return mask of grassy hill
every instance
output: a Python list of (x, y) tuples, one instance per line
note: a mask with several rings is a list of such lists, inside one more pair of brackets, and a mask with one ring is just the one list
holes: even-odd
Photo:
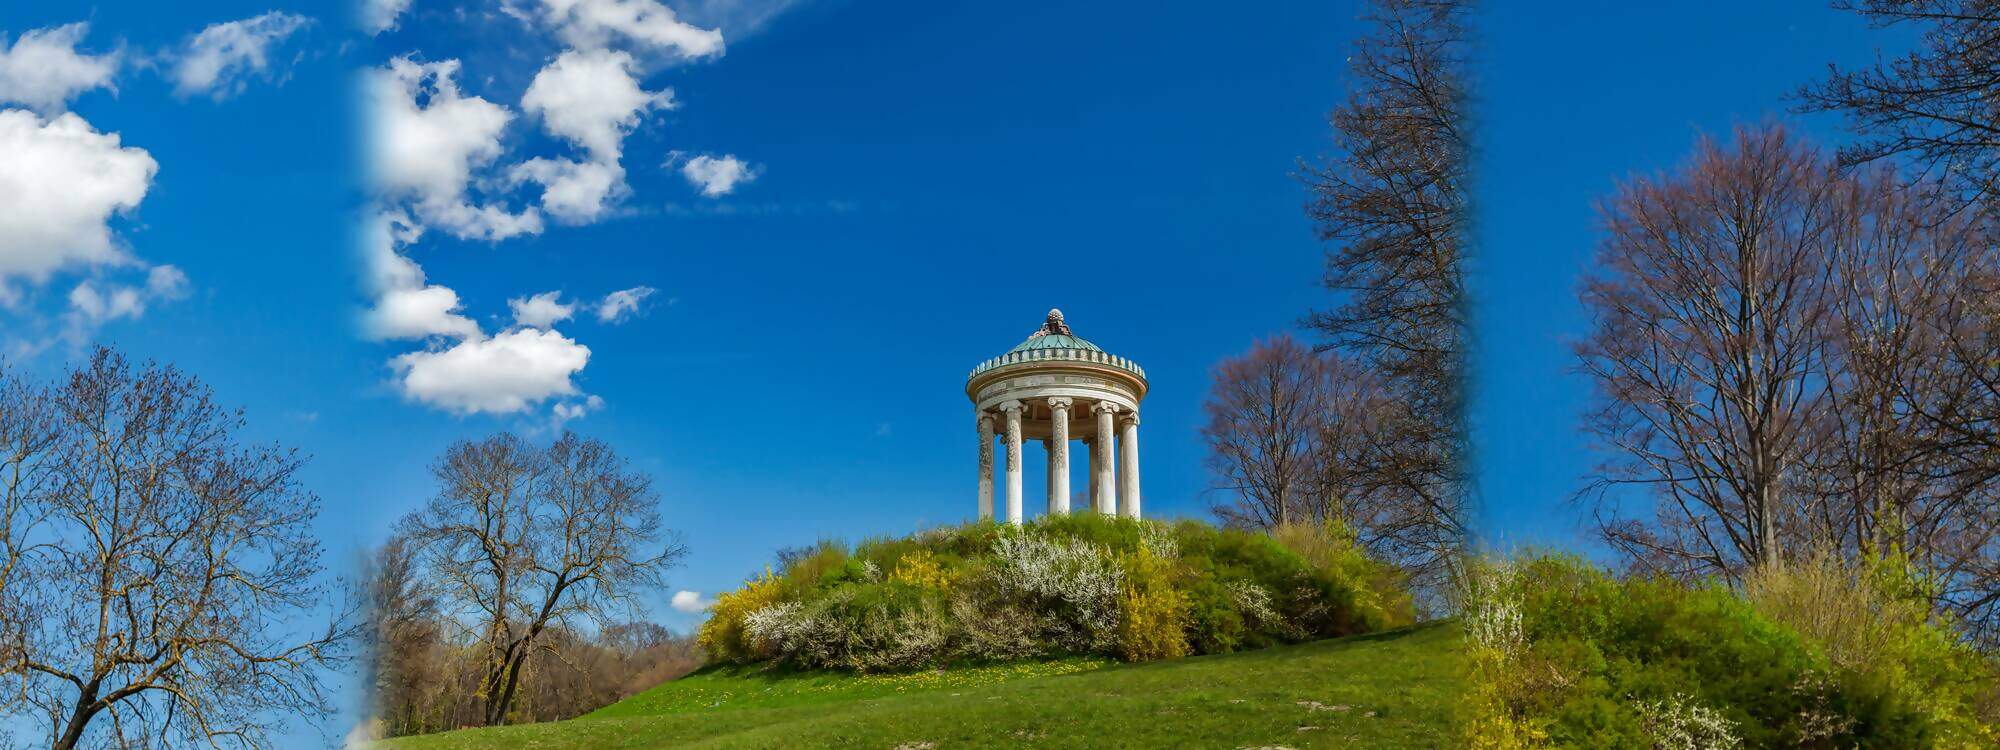
[(1214, 748), (1428, 748), (1454, 744), (1452, 722), (1462, 668), (1458, 630), (1452, 625), (1430, 625), (1259, 651), (1131, 665), (1079, 659), (888, 676), (809, 673), (776, 676), (738, 667), (710, 668), (572, 721), (445, 733), (377, 743), (382, 750), (568, 749), (846, 747), (893, 749), (1191, 747)]

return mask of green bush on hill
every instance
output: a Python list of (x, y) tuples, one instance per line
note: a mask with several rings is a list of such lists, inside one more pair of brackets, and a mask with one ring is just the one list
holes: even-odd
[(1799, 747), (1998, 747), (1994, 665), (1958, 639), (1948, 624), (1937, 620), (1904, 568), (1880, 561), (1856, 564), (1823, 555), (1756, 574), (1740, 588), (1719, 583), (1692, 585), (1657, 577), (1620, 578), (1571, 556), (1546, 556), (1490, 565), (1472, 577), (1463, 609), (1472, 667), (1468, 746), (1480, 748), (1578, 747), (1751, 748)]
[(1363, 554), (1350, 533), (1338, 527), (1294, 527), (1267, 534), (1217, 528), (1194, 520), (1169, 523), (1118, 519), (1085, 513), (1040, 519), (1021, 527), (987, 522), (931, 530), (904, 538), (869, 540), (853, 548), (829, 541), (786, 560), (783, 567), (720, 596), (698, 638), (715, 662), (774, 662), (798, 668), (834, 668), (867, 672), (911, 670), (953, 664), (1092, 654), (1141, 661), (1226, 652), (1317, 638), (1377, 631), (1413, 622), (1412, 602), (1395, 570)]

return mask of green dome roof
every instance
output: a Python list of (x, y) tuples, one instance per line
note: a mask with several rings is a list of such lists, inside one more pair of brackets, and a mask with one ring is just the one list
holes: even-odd
[(1043, 349), (1075, 349), (1091, 351), (1103, 351), (1100, 347), (1072, 334), (1064, 333), (1047, 333), (1039, 331), (1007, 352), (1012, 353)]
[(1031, 361), (1058, 360), (1071, 360), (1112, 366), (1132, 373), (1143, 379), (1145, 375), (1143, 369), (1129, 359), (1111, 354), (1094, 344), (1074, 334), (1066, 324), (1060, 310), (1051, 310), (1043, 326), (1005, 354), (982, 363), (972, 371), (971, 377), (976, 378), (982, 373), (1002, 366)]

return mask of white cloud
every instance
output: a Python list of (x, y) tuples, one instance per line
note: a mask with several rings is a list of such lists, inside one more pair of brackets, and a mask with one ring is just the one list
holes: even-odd
[[(364, 228), (363, 261), (377, 302), (363, 318), (367, 335), (377, 339), (431, 339), (433, 348), (399, 355), (390, 361), (400, 391), (409, 399), (459, 414), (518, 413), (546, 400), (577, 394), (570, 378), (587, 364), (590, 350), (557, 332), (524, 327), (487, 338), (475, 321), (462, 314), (458, 294), (450, 288), (428, 284), (421, 268), (400, 249), (422, 236), (422, 227), (401, 211), (382, 210), (370, 218)], [(518, 318), (554, 322), (564, 317), (547, 308), (566, 308), (554, 292), (509, 301)], [(440, 337), (459, 340), (445, 346)]]
[(362, 28), (370, 34), (379, 34), (396, 28), (401, 14), (405, 12), (411, 4), (411, 0), (362, 0), (360, 12)]
[(370, 128), (373, 176), (384, 198), (409, 201), (418, 218), (462, 238), (495, 240), (542, 231), (541, 216), (532, 208), (515, 215), (498, 206), (473, 206), (466, 194), (474, 170), (490, 164), (502, 154), (500, 135), (513, 116), (506, 107), (460, 92), (454, 79), (460, 67), (456, 59), (422, 64), (400, 56), (387, 67), (370, 71), (366, 83)]
[(511, 183), (533, 182), (542, 185), (541, 206), (549, 215), (564, 223), (583, 224), (602, 219), (628, 192), (620, 160), (624, 138), (640, 123), (646, 111), (673, 107), (672, 91), (649, 92), (642, 89), (632, 73), (636, 63), (627, 53), (602, 50), (567, 50), (538, 72), (522, 98), (522, 109), (538, 116), (547, 132), (572, 142), (589, 154), (586, 160), (533, 158), (515, 166), (509, 173)]
[(561, 303), (559, 291), (550, 291), (528, 297), (510, 299), (508, 303), (517, 324), (529, 327), (546, 329), (573, 316), (576, 305)]
[(522, 97), (522, 109), (540, 116), (547, 131), (583, 147), (598, 161), (616, 161), (621, 155), (623, 138), (640, 123), (643, 113), (655, 108), (666, 109), (674, 107), (672, 89), (655, 92), (643, 91), (633, 74), (635, 62), (628, 53), (603, 50), (567, 50), (538, 72)]
[(135, 210), (146, 195), (158, 165), (143, 149), (121, 146), (119, 135), (96, 132), (88, 122), (73, 114), (63, 114), (45, 122), (26, 110), (0, 110), (0, 286), (11, 277), (22, 277), (36, 284), (46, 280), (51, 273), (70, 266), (126, 265), (134, 262), (106, 223), (114, 216)]
[(761, 31), (778, 16), (793, 8), (804, 4), (806, 0), (681, 0), (675, 4), (684, 21), (693, 24), (718, 27), (731, 41), (740, 41)]
[(591, 395), (580, 402), (567, 401), (556, 403), (552, 409), (552, 425), (554, 429), (561, 430), (567, 422), (581, 418), (589, 413), (603, 409), (604, 403), (603, 399), (595, 395)]
[(408, 398), (459, 414), (514, 414), (553, 397), (572, 396), (578, 392), (571, 378), (587, 364), (591, 350), (559, 333), (523, 327), (487, 338), (468, 338), (444, 349), (413, 352), (396, 357), (391, 364), (399, 372), (399, 387)]
[(248, 77), (254, 74), (269, 75), (269, 53), (272, 47), (311, 23), (311, 19), (296, 14), (273, 11), (255, 17), (210, 25), (191, 37), (182, 50), (172, 55), (173, 65), (171, 76), (177, 94), (184, 96), (204, 94), (220, 100), (241, 92)]
[(615, 38), (621, 38), (648, 49), (687, 59), (720, 56), (724, 50), (724, 41), (720, 30), (699, 28), (680, 20), (674, 11), (656, 0), (543, 0), (543, 17), (555, 29), (558, 36), (570, 46), (582, 48), (603, 48)]
[(187, 276), (178, 267), (170, 265), (159, 265), (149, 270), (146, 285), (147, 292), (155, 298), (165, 300), (176, 300), (185, 297), (189, 283)]
[(117, 284), (102, 284), (91, 279), (80, 283), (69, 292), (69, 335), (79, 342), (87, 338), (86, 333), (97, 325), (122, 318), (134, 320), (143, 314), (149, 304), (180, 299), (186, 295), (188, 280), (184, 272), (172, 265), (161, 265), (150, 269), (142, 286), (128, 286)]
[(600, 321), (611, 323), (621, 322), (628, 317), (637, 312), (643, 300), (655, 293), (654, 288), (641, 286), (609, 293), (597, 306), (596, 314)]
[(422, 236), (423, 229), (404, 212), (392, 210), (374, 212), (365, 223), (362, 232), (364, 264), (371, 291), (378, 292), (394, 289), (416, 288), (424, 285), (425, 275), (419, 266), (401, 254), (399, 248), (414, 242)]
[[(653, 289), (637, 286), (596, 299), (565, 302), (557, 291), (508, 299), (514, 326), (490, 337), (464, 312), (457, 292), (426, 281), (422, 268), (403, 251), (433, 228), (463, 239), (497, 240), (543, 231), (543, 220), (579, 225), (605, 218), (630, 191), (621, 161), (626, 140), (653, 111), (675, 107), (672, 89), (648, 90), (640, 84), (642, 70), (667, 58), (696, 59), (722, 55), (721, 32), (689, 25), (658, 0), (506, 0), (501, 11), (542, 26), (569, 46), (537, 72), (520, 98), (519, 111), (531, 115), (548, 134), (575, 147), (571, 154), (510, 154), (503, 140), (516, 112), (458, 88), (459, 61), (420, 62), (403, 55), (368, 73), (365, 82), (371, 166), (378, 204), (365, 234), (364, 259), (375, 307), (367, 315), (368, 333), (379, 338), (427, 338), (426, 349), (391, 358), (399, 390), (412, 401), (460, 414), (510, 414), (545, 408), (556, 427), (602, 408), (602, 399), (579, 393), (573, 379), (587, 365), (591, 351), (552, 328), (585, 312), (611, 324), (638, 314)], [(396, 27), (409, 0), (363, 0), (362, 25), (373, 34)], [(540, 188), (539, 202), (513, 212), (507, 198), (531, 182)]]
[(376, 295), (375, 306), (364, 316), (363, 329), (368, 336), (377, 340), (425, 338), (432, 336), (475, 338), (481, 335), (477, 323), (459, 313), (461, 303), (456, 292), (446, 287), (427, 284), (425, 274), (417, 264), (400, 252), (400, 248), (419, 238), (424, 230), (400, 211), (386, 210), (375, 213), (365, 224), (363, 234), (363, 260), (370, 291)]
[(681, 590), (674, 593), (670, 600), (670, 606), (675, 610), (686, 613), (697, 613), (707, 610), (714, 604), (713, 600), (702, 597), (700, 592)]
[(538, 234), (544, 229), (540, 212), (531, 207), (515, 214), (497, 205), (474, 205), (465, 200), (449, 201), (427, 201), (417, 203), (416, 208), (427, 221), (461, 238), (497, 241), (517, 236)]
[[(367, 84), (372, 114), (374, 175), (388, 192), (455, 197), (463, 192), (471, 170), (494, 160), (503, 152), (498, 138), (513, 116), (506, 107), (475, 96), (462, 96), (455, 79), (461, 65), (455, 59), (423, 64), (406, 57), (396, 57), (386, 67), (369, 71)], [(429, 100), (420, 106), (417, 100), (420, 96)]]
[(10, 48), (5, 46), (5, 35), (0, 33), (0, 103), (14, 102), (50, 115), (63, 112), (69, 99), (87, 90), (111, 87), (111, 80), (119, 64), (119, 54), (91, 55), (77, 53), (75, 47), (87, 33), (88, 24), (80, 22), (61, 26), (23, 32)]
[(481, 335), (477, 323), (459, 313), (461, 304), (455, 291), (442, 286), (431, 285), (422, 287), (392, 289), (382, 293), (366, 318), (366, 327), (370, 335), (378, 339), (413, 339), (439, 335), (460, 338), (476, 338)]
[(615, 162), (577, 161), (537, 157), (517, 165), (509, 173), (510, 181), (515, 183), (532, 182), (542, 185), (541, 208), (558, 221), (569, 224), (587, 224), (604, 217), (617, 201), (629, 193), (622, 166)]
[(69, 296), (70, 307), (86, 320), (92, 322), (100, 322), (126, 317), (136, 318), (145, 309), (137, 288), (115, 286), (101, 291), (91, 282), (85, 281), (73, 289)]
[(686, 161), (679, 170), (689, 182), (700, 189), (701, 194), (707, 197), (719, 197), (731, 193), (739, 185), (752, 181), (758, 177), (762, 170), (731, 155), (725, 155), (719, 158), (706, 155), (698, 155)]

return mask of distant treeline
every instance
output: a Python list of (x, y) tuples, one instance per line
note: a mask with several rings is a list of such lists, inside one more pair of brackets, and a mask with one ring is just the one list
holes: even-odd
[[(386, 738), (481, 725), (488, 702), (481, 689), (492, 644), (467, 632), (462, 624), (446, 615), (437, 596), (415, 582), (410, 544), (400, 537), (384, 546), (371, 564), (370, 593), (375, 609), (375, 733)], [(579, 716), (696, 669), (705, 661), (694, 640), (651, 622), (629, 622), (584, 632), (560, 626), (547, 629), (523, 666), (521, 686), (505, 720), (511, 723), (559, 720)]]

